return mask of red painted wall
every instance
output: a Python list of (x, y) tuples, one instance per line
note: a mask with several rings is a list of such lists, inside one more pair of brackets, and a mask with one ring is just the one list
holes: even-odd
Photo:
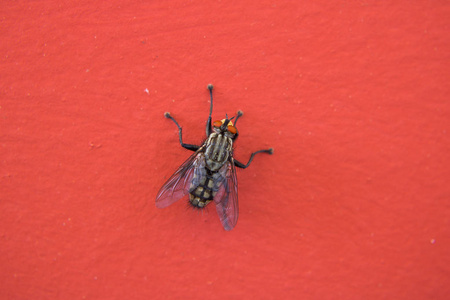
[[(449, 43), (450, 9), (449, 1), (398, 1), (387, 5), (378, 1), (216, 1), (206, 4), (196, 1), (108, 1), (107, 5), (93, 2), (18, 1), (1, 4), (0, 16), (0, 299), (444, 299), (450, 294), (450, 162)], [(240, 215), (236, 229), (225, 233), (212, 204), (202, 213), (187, 208), (185, 199), (161, 211), (153, 205), (157, 191), (178, 166), (191, 154), (179, 146), (176, 127), (162, 115), (169, 110), (183, 126), (185, 142), (201, 143), (209, 107), (207, 83), (215, 84), (215, 120), (242, 109), (245, 113), (239, 125), (240, 135), (235, 148), (235, 157), (245, 162), (252, 151), (274, 146), (274, 156), (260, 155), (247, 170), (238, 170)]]

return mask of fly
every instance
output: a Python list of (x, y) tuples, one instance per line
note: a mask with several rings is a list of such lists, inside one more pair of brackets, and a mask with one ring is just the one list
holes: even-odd
[[(236, 125), (239, 118), (243, 115), (243, 111), (238, 111), (237, 116), (228, 119), (227, 114), (225, 119), (216, 121), (211, 124), (211, 116), (213, 108), (212, 84), (208, 85), (211, 100), (209, 115), (206, 126), (206, 139), (201, 146), (182, 143), (182, 129), (176, 120), (167, 112), (163, 115), (173, 121), (179, 130), (179, 140), (182, 147), (195, 152), (178, 169), (168, 180), (159, 191), (156, 198), (156, 207), (161, 208), (166, 207), (188, 194), (190, 204), (198, 208), (203, 208), (213, 200), (221, 222), (225, 230), (230, 230), (235, 227), (238, 217), (238, 187), (235, 167), (244, 169), (248, 167), (257, 153), (264, 153), (273, 154), (273, 148), (253, 152), (246, 165), (233, 158), (233, 144), (239, 135)], [(234, 125), (232, 121), (235, 117)]]

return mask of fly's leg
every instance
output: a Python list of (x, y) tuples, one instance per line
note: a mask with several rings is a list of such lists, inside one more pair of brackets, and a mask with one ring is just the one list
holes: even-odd
[(238, 120), (242, 115), (243, 117), (244, 112), (243, 114), (243, 111), (239, 110), (237, 113), (237, 115), (234, 121), (234, 125), (235, 127)]
[[(264, 153), (273, 154), (273, 148), (269, 148), (271, 149), (264, 150), (260, 150), (255, 152), (251, 154), (251, 156), (249, 160), (245, 165), (242, 163), (236, 160), (234, 160), (234, 165), (237, 167), (244, 169), (248, 167), (252, 161), (255, 155), (259, 153)], [(234, 121), (234, 126), (236, 126), (238, 119), (244, 114), (243, 111), (239, 110), (237, 113), (237, 115)], [(234, 137), (237, 138), (237, 135)]]
[(207, 87), (210, 93), (210, 111), (206, 126), (206, 136), (209, 137), (209, 136), (212, 132), (211, 123), (211, 117), (213, 109), (213, 93), (212, 95), (213, 85), (211, 84), (210, 83)]
[[(243, 117), (243, 113), (240, 109), (237, 113), (237, 115), (234, 121), (234, 126), (236, 126), (238, 120), (242, 115)], [(237, 131), (232, 139), (235, 140), (238, 138), (239, 134), (239, 132)]]
[(242, 163), (236, 160), (234, 160), (234, 165), (237, 167), (244, 169), (248, 167), (252, 161), (255, 155), (259, 153), (264, 153), (273, 154), (273, 148), (269, 148), (271, 149), (264, 150), (260, 150), (253, 153), (252, 153), (250, 158), (247, 164), (245, 165)]
[(200, 147), (196, 145), (187, 144), (183, 143), (182, 138), (182, 129), (175, 119), (171, 116), (169, 112), (167, 112), (163, 114), (165, 117), (170, 119), (175, 123), (179, 130), (179, 139), (181, 146), (189, 150), (193, 151), (197, 151)]

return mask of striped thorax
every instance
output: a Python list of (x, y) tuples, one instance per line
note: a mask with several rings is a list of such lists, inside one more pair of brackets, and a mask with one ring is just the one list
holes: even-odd
[(219, 170), (227, 160), (231, 154), (232, 148), (232, 139), (224, 134), (218, 133), (212, 133), (209, 137), (206, 143), (206, 147), (205, 154), (206, 164), (207, 168), (213, 172)]

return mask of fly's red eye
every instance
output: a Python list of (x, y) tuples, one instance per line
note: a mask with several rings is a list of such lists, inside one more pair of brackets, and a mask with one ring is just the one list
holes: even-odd
[(228, 128), (227, 128), (230, 133), (235, 134), (237, 133), (237, 131), (236, 127), (232, 126), (228, 126)]
[(213, 126), (216, 127), (221, 127), (222, 123), (221, 121), (214, 121)]

